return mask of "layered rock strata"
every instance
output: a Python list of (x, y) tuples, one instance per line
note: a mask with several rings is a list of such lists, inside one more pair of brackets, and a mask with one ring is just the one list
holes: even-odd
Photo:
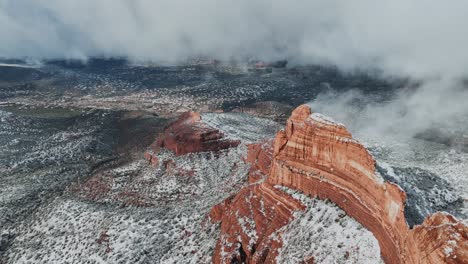
[[(353, 139), (351, 135), (344, 126), (318, 114), (312, 114), (310, 107), (303, 105), (296, 109), (288, 120), (285, 130), (278, 133), (274, 143), (274, 156), (267, 182), (296, 189), (313, 196), (333, 201), (372, 232), (379, 242), (381, 249), (382, 256), (387, 263), (463, 263), (468, 260), (465, 255), (468, 251), (466, 236), (467, 227), (449, 215), (440, 214), (436, 216), (439, 222), (458, 223), (459, 229), (446, 228), (440, 225), (429, 225), (433, 216), (429, 217), (422, 225), (410, 230), (406, 222), (404, 214), (404, 207), (406, 196), (403, 190), (396, 185), (388, 182), (384, 182), (375, 174), (375, 162), (373, 158), (363, 145)], [(455, 244), (460, 251), (453, 251), (454, 255), (445, 255), (444, 239), (438, 240), (445, 236), (451, 236), (461, 238)], [(439, 234), (438, 238), (425, 236), (426, 240), (421, 238), (421, 233), (429, 231)]]
[[(213, 258), (213, 263), (226, 263), (239, 260), (249, 263), (275, 263), (275, 253), (281, 245), (281, 234), (277, 234), (277, 241), (267, 243), (272, 234), (291, 219), (293, 211), (303, 209), (300, 204), (293, 206), (295, 202), (286, 194), (269, 191), (273, 185), (285, 186), (322, 199), (330, 199), (372, 232), (379, 242), (382, 256), (386, 263), (468, 263), (468, 227), (449, 214), (437, 213), (427, 218), (422, 225), (409, 229), (404, 216), (405, 192), (396, 185), (382, 180), (375, 172), (375, 161), (366, 148), (354, 139), (344, 126), (319, 114), (313, 114), (309, 106), (304, 105), (297, 108), (288, 120), (285, 130), (279, 131), (272, 145), (265, 142), (251, 146), (246, 160), (252, 164), (249, 180), (252, 185), (241, 190), (237, 196), (230, 197), (222, 206), (224, 215), (219, 208), (212, 210), (213, 219), (222, 222), (221, 234)], [(265, 216), (261, 212), (266, 200), (270, 211), (280, 211), (284, 214)], [(242, 227), (240, 222), (247, 223), (255, 230), (264, 230), (250, 236)], [(266, 242), (270, 250), (266, 254), (261, 250)], [(268, 225), (267, 231), (256, 226), (265, 226), (265, 220)]]
[[(225, 137), (224, 133), (202, 122), (202, 119), (200, 114), (196, 112), (188, 112), (181, 115), (176, 121), (169, 125), (151, 146), (153, 153), (157, 153), (161, 148), (165, 148), (171, 150), (178, 156), (190, 153), (213, 151), (217, 151), (238, 146), (241, 142), (237, 140), (232, 140)], [(153, 160), (153, 156), (149, 151), (145, 157), (153, 164), (158, 163)]]
[(214, 252), (213, 259), (213, 263), (274, 263), (282, 244), (281, 240), (277, 233), (279, 229), (287, 224), (292, 220), (294, 211), (305, 209), (305, 206), (298, 201), (287, 195), (283, 192), (276, 189), (270, 184), (264, 182), (254, 184), (242, 189), (236, 196), (230, 197), (223, 202), (212, 209), (210, 215), (211, 221), (216, 222), (221, 222), (221, 233)]

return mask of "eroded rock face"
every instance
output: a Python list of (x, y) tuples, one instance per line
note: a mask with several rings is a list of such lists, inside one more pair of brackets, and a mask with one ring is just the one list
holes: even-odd
[[(217, 243), (213, 257), (213, 263), (275, 263), (275, 259), (282, 244), (280, 237), (277, 233), (279, 229), (287, 224), (293, 217), (293, 211), (302, 210), (306, 207), (290, 196), (274, 188), (269, 184), (264, 182), (254, 184), (244, 188), (234, 197), (230, 197), (222, 203), (212, 208), (210, 216), (212, 221), (221, 221), (221, 233)], [(220, 216), (220, 212), (225, 212), (221, 215)]]
[(251, 166), (249, 172), (249, 183), (255, 183), (264, 180), (269, 173), (271, 167), (271, 163), (273, 155), (273, 140), (269, 140), (254, 144), (248, 144), (248, 151), (246, 161)]
[[(443, 263), (448, 260), (443, 256), (441, 247), (433, 248), (421, 246), (425, 243), (438, 245), (445, 240), (437, 241), (436, 237), (421, 239), (420, 230), (428, 230), (448, 236), (451, 231), (459, 234), (452, 236), (464, 236), (460, 233), (463, 229), (447, 229), (436, 225), (432, 226), (432, 221), (425, 221), (422, 226), (410, 231), (406, 222), (404, 214), (405, 193), (396, 185), (382, 180), (375, 174), (375, 161), (365, 147), (353, 139), (344, 126), (318, 114), (312, 114), (309, 106), (303, 105), (296, 109), (288, 120), (286, 129), (277, 134), (274, 145), (274, 155), (268, 182), (274, 185), (281, 185), (299, 190), (310, 195), (333, 201), (372, 232), (379, 242), (382, 256), (387, 263)], [(464, 248), (461, 252), (467, 251), (466, 238), (462, 244), (456, 244)], [(436, 218), (448, 218), (440, 221), (449, 221), (450, 215), (441, 215)], [(408, 237), (419, 237), (410, 243)], [(431, 259), (427, 258), (428, 254), (435, 257)], [(459, 252), (459, 260), (464, 258)], [(452, 217), (452, 221), (457, 221)]]
[(451, 215), (438, 212), (426, 218), (422, 225), (416, 226), (413, 230), (409, 231), (407, 245), (408, 253), (413, 257), (414, 263), (448, 263), (455, 264), (468, 263), (468, 227)]
[(312, 115), (310, 107), (303, 105), (296, 109), (288, 120), (286, 129), (277, 134), (274, 145), (275, 149), (272, 167), (268, 180), (272, 184), (277, 184), (299, 190), (307, 194), (325, 199), (330, 199), (341, 207), (350, 215), (355, 218), (371, 231), (372, 231), (381, 244), (382, 254), (388, 263), (398, 263), (399, 254), (392, 254), (403, 250), (399, 239), (395, 239), (401, 231), (407, 229), (403, 211), (404, 207), (405, 193), (395, 185), (383, 182), (375, 176), (374, 159), (363, 146), (353, 139), (345, 127), (318, 115)]
[(217, 129), (211, 127), (202, 122), (201, 114), (194, 112), (186, 112), (179, 117), (179, 119), (167, 127), (164, 132), (160, 135), (152, 146), (153, 152), (158, 152), (160, 148), (165, 148), (173, 151), (178, 156), (189, 153), (213, 151), (216, 151), (238, 146), (241, 141), (227, 139), (223, 133)]
[[(404, 210), (406, 194), (399, 186), (385, 181), (375, 174), (375, 161), (366, 148), (354, 139), (344, 126), (318, 114), (313, 114), (309, 106), (303, 105), (294, 110), (287, 122), (286, 129), (279, 132), (273, 143), (265, 142), (249, 146), (249, 152), (246, 159), (251, 165), (249, 181), (252, 185), (241, 190), (239, 194), (213, 209), (212, 214), (216, 221), (221, 221), (221, 233), (213, 259), (213, 263), (228, 263), (232, 261), (244, 261), (248, 263), (273, 263), (276, 253), (281, 244), (281, 234), (274, 242), (268, 237), (292, 219), (292, 212), (304, 208), (285, 193), (271, 191), (273, 185), (285, 186), (322, 199), (330, 199), (374, 234), (379, 242), (382, 256), (386, 263), (468, 263), (467, 226), (449, 214), (437, 213), (427, 218), (424, 223), (410, 230), (405, 219)], [(263, 214), (263, 209), (266, 204), (271, 212), (283, 212), (276, 215)], [(264, 253), (264, 245), (268, 245), (269, 251)], [(242, 228), (242, 224), (248, 224), (249, 229)], [(248, 230), (256, 230), (254, 234)]]

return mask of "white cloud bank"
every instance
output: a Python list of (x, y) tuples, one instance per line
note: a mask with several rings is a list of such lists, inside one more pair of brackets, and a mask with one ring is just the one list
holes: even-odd
[[(92, 56), (121, 56), (136, 60), (147, 60), (155, 62), (182, 60), (189, 56), (204, 55), (223, 59), (253, 56), (264, 59), (278, 59), (286, 58), (297, 63), (324, 63), (336, 65), (345, 70), (361, 70), (376, 69), (388, 76), (405, 76), (427, 83), (415, 93), (405, 95), (378, 108), (367, 110), (370, 120), (381, 120), (387, 115), (389, 124), (396, 124), (414, 132), (440, 120), (449, 119), (468, 113), (468, 94), (458, 81), (466, 76), (468, 68), (468, 0), (441, 1), (405, 0), (378, 1), (372, 0), (235, 0), (0, 0), (0, 57), (65, 58), (86, 58)], [(338, 104), (347, 100), (335, 97), (327, 103)], [(342, 109), (350, 109), (348, 104), (342, 104)]]
[(81, 58), (91, 56), (124, 56), (135, 59), (170, 61), (200, 54), (224, 58), (253, 55), (264, 58), (292, 58), (299, 62), (327, 62), (350, 68), (379, 67), (391, 73), (423, 77), (445, 74), (455, 75), (466, 72), (468, 65), (468, 15), (468, 2), (464, 0), (454, 0), (449, 2), (433, 1), (414, 1), (396, 0), (380, 2), (369, 0), (296, 0), (292, 1), (270, 0), (78, 0), (0, 0), (0, 57), (12, 57)]

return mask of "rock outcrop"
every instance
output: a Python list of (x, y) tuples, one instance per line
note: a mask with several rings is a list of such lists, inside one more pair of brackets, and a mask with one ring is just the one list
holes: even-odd
[(468, 263), (468, 227), (450, 215), (438, 212), (426, 218), (422, 225), (415, 226), (412, 230), (408, 232), (408, 237), (406, 242), (407, 252), (412, 258), (413, 263), (439, 263), (464, 264)]
[(157, 156), (153, 151), (149, 150), (145, 152), (144, 157), (148, 162), (151, 166), (156, 167), (159, 165), (159, 160)]
[[(276, 252), (281, 245), (281, 238), (279, 233), (276, 240), (271, 241), (271, 235), (290, 220), (293, 211), (303, 209), (300, 203), (270, 186), (279, 185), (298, 190), (309, 195), (331, 200), (371, 231), (379, 242), (382, 256), (386, 263), (468, 263), (468, 227), (449, 214), (437, 213), (427, 218), (423, 224), (410, 229), (404, 216), (405, 192), (395, 184), (383, 181), (375, 172), (375, 161), (365, 147), (354, 139), (344, 126), (319, 114), (313, 114), (309, 106), (304, 105), (297, 108), (288, 119), (285, 130), (279, 131), (273, 143), (264, 142), (250, 147), (246, 160), (252, 164), (249, 181), (252, 185), (241, 190), (238, 195), (230, 198), (212, 212), (216, 221), (221, 221), (221, 233), (213, 259), (213, 263), (227, 263), (234, 260), (240, 260), (249, 263), (273, 263)], [(261, 213), (265, 205), (277, 215)], [(242, 225), (248, 225), (250, 229), (243, 229)], [(266, 245), (269, 249), (267, 253), (263, 251)], [(254, 234), (245, 230), (257, 230)]]
[[(151, 147), (154, 153), (157, 153), (162, 147), (173, 151), (178, 156), (189, 153), (213, 151), (217, 151), (237, 146), (241, 143), (237, 140), (232, 140), (225, 137), (224, 133), (215, 128), (209, 126), (203, 122), (200, 114), (196, 112), (186, 112), (180, 116), (177, 120), (168, 126), (158, 137)], [(153, 160), (149, 152), (146, 156), (149, 161), (153, 164)]]
[(273, 140), (269, 140), (255, 144), (248, 144), (248, 151), (246, 161), (250, 165), (249, 176), (249, 183), (255, 183), (266, 179), (267, 174), (268, 175), (271, 168), (271, 163), (273, 155)]
[(210, 217), (213, 222), (221, 222), (221, 234), (216, 246), (213, 258), (213, 263), (274, 263), (282, 242), (277, 233), (280, 228), (287, 224), (292, 220), (294, 211), (305, 209), (305, 206), (285, 193), (276, 189), (267, 182), (253, 184), (243, 189), (234, 197), (230, 197), (222, 203), (214, 207), (210, 213)]

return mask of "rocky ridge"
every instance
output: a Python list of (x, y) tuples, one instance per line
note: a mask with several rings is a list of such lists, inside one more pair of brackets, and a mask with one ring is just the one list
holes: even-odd
[[(410, 229), (404, 216), (405, 192), (395, 184), (382, 180), (375, 171), (375, 161), (365, 147), (354, 139), (344, 126), (319, 114), (313, 114), (309, 106), (303, 104), (293, 112), (286, 125), (286, 129), (278, 132), (274, 141), (268, 148), (268, 142), (249, 146), (247, 162), (251, 163), (249, 178), (250, 185), (211, 210), (212, 221), (221, 221), (221, 232), (213, 258), (213, 263), (228, 263), (234, 261), (243, 261), (249, 263), (270, 263), (275, 262), (281, 243), (281, 233), (275, 232), (294, 218), (293, 212), (304, 208), (301, 204), (290, 201), (291, 197), (282, 192), (276, 193), (274, 186), (282, 186), (297, 190), (308, 195), (331, 200), (373, 233), (379, 242), (382, 256), (386, 263), (466, 263), (468, 259), (468, 227), (451, 215), (443, 213), (437, 213), (430, 216), (420, 225)], [(242, 225), (247, 223), (255, 234), (246, 234)], [(261, 206), (265, 206), (277, 214), (265, 214)], [(251, 213), (246, 214), (247, 218), (238, 217), (247, 211)], [(313, 257), (303, 261), (313, 262)], [(221, 215), (220, 207), (226, 212)]]

